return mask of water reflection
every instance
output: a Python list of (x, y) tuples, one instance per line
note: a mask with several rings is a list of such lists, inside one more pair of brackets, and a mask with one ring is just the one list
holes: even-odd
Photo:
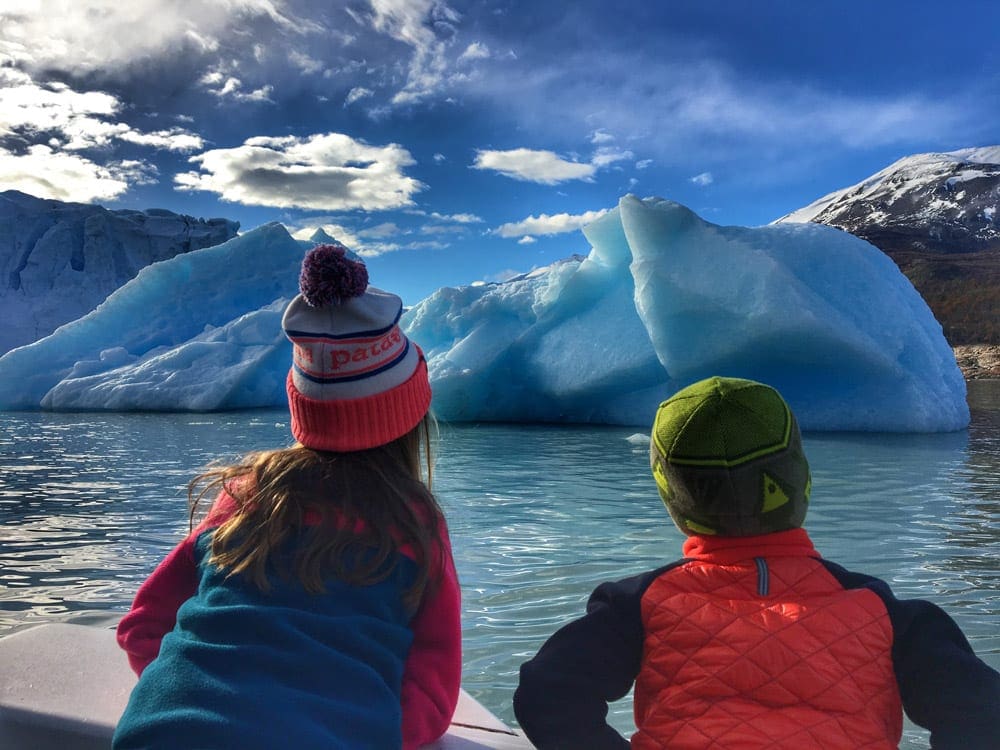
[(287, 427), (281, 412), (201, 416), (191, 415), (0, 413), (0, 632), (36, 623), (82, 616), (120, 615), (153, 562), (175, 543), (186, 527), (186, 483), (197, 470), (217, 457), (233, 457), (246, 448), (270, 446), (286, 439)]
[[(443, 425), (435, 488), (448, 516), (463, 591), (466, 688), (506, 721), (513, 722), (510, 700), (520, 666), (560, 624), (581, 613), (587, 596), (598, 583), (652, 568), (679, 557), (681, 538), (661, 505), (649, 474), (646, 442), (629, 440), (636, 429), (493, 425)], [(138, 584), (187, 529), (185, 482), (211, 460), (230, 460), (249, 449), (274, 447), (288, 443), (287, 417), (282, 410), (209, 415), (0, 413), (0, 632), (50, 620), (116, 618), (126, 609)], [(804, 441), (814, 474), (814, 493), (807, 524), (820, 552), (843, 565), (886, 578), (900, 596), (933, 598), (957, 619), (980, 654), (1000, 668), (1000, 562), (996, 556), (1000, 507), (1000, 383), (969, 385), (974, 422), (968, 431), (942, 435), (807, 434)], [(612, 720), (623, 729), (631, 725), (628, 701), (614, 707)], [(910, 729), (903, 748), (921, 745), (921, 734)]]

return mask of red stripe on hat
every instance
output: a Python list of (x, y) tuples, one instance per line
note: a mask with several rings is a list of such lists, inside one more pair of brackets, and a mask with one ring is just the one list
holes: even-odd
[(392, 389), (365, 397), (353, 399), (317, 400), (306, 397), (295, 388), (290, 369), (286, 382), (291, 418), (291, 430), (294, 437), (302, 444), (313, 449), (340, 452), (363, 450), (386, 444), (406, 434), (418, 424), (430, 408), (431, 395), (426, 362), (421, 353), (416, 370), (408, 380)]

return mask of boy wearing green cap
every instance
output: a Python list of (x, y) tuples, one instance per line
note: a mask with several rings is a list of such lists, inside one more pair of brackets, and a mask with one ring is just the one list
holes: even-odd
[[(651, 572), (598, 586), (588, 602), (586, 615), (560, 629), (522, 669), (513, 707), (523, 730), (538, 748), (613, 748), (845, 750), (897, 748), (902, 734), (902, 712), (930, 732), (931, 748), (1000, 749), (1000, 674), (978, 659), (953, 619), (927, 601), (896, 599), (885, 582), (821, 559), (802, 526), (812, 485), (796, 419), (777, 391), (754, 381), (713, 377), (683, 389), (658, 407), (651, 438), (651, 466), (660, 495), (677, 527), (687, 535), (681, 559)], [(635, 732), (630, 743), (606, 723), (608, 702), (623, 698), (634, 685)]]

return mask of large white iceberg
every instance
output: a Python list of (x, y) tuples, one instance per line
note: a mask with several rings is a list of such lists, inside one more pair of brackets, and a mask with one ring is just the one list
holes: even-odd
[[(680, 387), (712, 374), (749, 377), (773, 384), (788, 398), (804, 429), (931, 432), (963, 429), (969, 421), (965, 384), (941, 328), (922, 299), (889, 258), (867, 242), (827, 226), (778, 224), (757, 228), (715, 226), (670, 200), (624, 197), (616, 208), (583, 230), (593, 249), (585, 258), (577, 256), (504, 283), (441, 289), (405, 313), (402, 326), (427, 354), (437, 415), (445, 421), (530, 421), (648, 425), (658, 403)], [(290, 349), (280, 330), (280, 312), (293, 293), (304, 247), (272, 224), (221, 245), (151, 265), (89, 315), (62, 328), (49, 337), (0, 357), (0, 408), (206, 410), (281, 405)]]
[(626, 196), (615, 209), (583, 230), (593, 249), (586, 258), (501, 284), (437, 292), (408, 313), (407, 331), (426, 348), (435, 389), (435, 411), (445, 420), (499, 419), (649, 424), (658, 402), (679, 388), (713, 374), (754, 378), (775, 386), (786, 396), (806, 430), (947, 431), (965, 428), (969, 420), (964, 381), (940, 326), (921, 297), (889, 258), (872, 245), (842, 231), (817, 224), (726, 227), (710, 224), (675, 202)]

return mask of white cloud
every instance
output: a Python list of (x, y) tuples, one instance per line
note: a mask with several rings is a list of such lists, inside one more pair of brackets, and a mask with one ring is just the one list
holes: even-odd
[(631, 160), (635, 157), (632, 152), (611, 147), (600, 147), (595, 153), (590, 162), (595, 166), (599, 168), (604, 167), (619, 161)]
[(195, 150), (204, 146), (201, 137), (181, 128), (173, 128), (149, 132), (138, 131), (125, 123), (110, 120), (120, 113), (122, 106), (113, 95), (97, 91), (78, 92), (61, 83), (37, 84), (25, 75), (11, 70), (0, 69), (0, 136), (17, 136), (30, 141), (45, 136), (47, 141), (53, 138), (66, 150), (76, 151), (104, 147), (116, 139), (144, 146), (182, 152)]
[(426, 235), (442, 235), (451, 234), (453, 235), (464, 234), (468, 231), (467, 228), (461, 225), (451, 225), (438, 224), (436, 225), (426, 225), (420, 228), (420, 233)]
[(0, 57), (5, 55), (33, 69), (60, 68), (84, 73), (100, 70), (115, 70), (130, 63), (176, 52), (186, 47), (199, 52), (216, 51), (221, 39), (229, 37), (255, 19), (267, 19), (285, 32), (301, 34), (321, 30), (317, 24), (288, 13), (285, 0), (176, 0), (166, 3), (159, 0), (36, 0), (32, 2), (8, 3), (0, 9)]
[(596, 145), (609, 143), (615, 140), (614, 136), (602, 129), (598, 129), (591, 135), (591, 142)]
[(90, 141), (79, 146), (104, 145), (112, 137), (114, 128), (103, 119), (117, 114), (121, 106), (114, 96), (101, 92), (76, 92), (64, 84), (54, 83), (44, 86), (36, 84), (25, 74), (9, 69), (0, 69), (0, 134), (8, 135), (24, 130), (35, 131), (59, 131), (68, 133), (66, 140)]
[(249, 91), (245, 90), (242, 80), (232, 75), (227, 75), (219, 70), (215, 70), (205, 74), (200, 81), (211, 93), (220, 98), (228, 97), (238, 101), (270, 102), (273, 89), (272, 85), (265, 85)]
[(175, 182), (181, 190), (202, 190), (217, 193), (225, 200), (251, 205), (338, 211), (355, 209), (382, 210), (412, 206), (412, 195), (425, 187), (418, 180), (405, 176), (402, 169), (415, 163), (408, 151), (397, 144), (372, 146), (340, 133), (328, 133), (304, 137), (257, 137), (246, 140), (240, 147), (213, 150), (191, 157), (190, 161), (200, 165), (200, 172), (188, 172), (176, 175)]
[(394, 237), (407, 233), (393, 222), (386, 222), (375, 226), (361, 229), (357, 231), (357, 236), (368, 239), (383, 239), (389, 237)]
[(441, 214), (433, 211), (429, 217), (439, 220), (454, 222), (460, 224), (482, 223), (483, 219), (477, 215), (468, 213), (450, 214)]
[(713, 180), (713, 175), (709, 172), (703, 172), (690, 178), (690, 181), (695, 184), (703, 187), (712, 184)]
[(151, 174), (150, 168), (133, 162), (102, 166), (78, 154), (55, 151), (47, 145), (32, 145), (24, 154), (14, 154), (0, 146), (0, 190), (18, 190), (43, 198), (85, 203), (115, 199), (127, 191), (130, 182), (147, 180)]
[(567, 161), (550, 151), (519, 148), (505, 151), (482, 150), (478, 151), (473, 168), (496, 171), (514, 179), (551, 185), (570, 180), (591, 178), (597, 169), (593, 164)]
[(445, 31), (452, 30), (459, 17), (457, 13), (441, 0), (370, 0), (373, 12), (372, 24), (375, 30), (383, 33), (413, 48), (413, 56), (409, 64), (406, 85), (392, 98), (395, 104), (404, 104), (416, 102), (436, 92), (446, 79), (447, 62), (446, 55), (447, 43), (438, 38), (437, 29)]
[(131, 129), (118, 135), (119, 139), (140, 145), (180, 152), (191, 152), (203, 147), (205, 143), (201, 137), (179, 128), (142, 133)]
[[(550, 151), (521, 148), (503, 151), (479, 150), (472, 168), (493, 170), (514, 179), (552, 185), (571, 180), (591, 180), (597, 171), (618, 162), (634, 159), (634, 153), (604, 144), (596, 149), (589, 162), (569, 161)], [(592, 142), (607, 142), (614, 139), (597, 131), (592, 135)]]
[(289, 53), (288, 57), (291, 63), (298, 69), (307, 74), (312, 74), (320, 72), (324, 67), (323, 62), (296, 50), (294, 50)]
[(608, 209), (594, 211), (588, 211), (583, 214), (575, 215), (564, 213), (552, 215), (542, 214), (538, 216), (531, 216), (519, 222), (503, 224), (493, 232), (504, 238), (546, 235), (553, 235), (576, 231), (606, 214)]
[[(585, 128), (595, 145), (607, 145), (611, 133), (618, 143), (642, 143), (643, 156), (655, 156), (659, 164), (677, 165), (704, 162), (703, 168), (738, 157), (759, 160), (761, 152), (809, 154), (836, 147), (861, 148), (928, 141), (954, 140), (956, 132), (969, 132), (972, 110), (961, 91), (935, 98), (922, 94), (919, 86), (878, 94), (823, 89), (822, 84), (794, 73), (766, 78), (718, 59), (701, 57), (682, 45), (652, 58), (642, 48), (619, 49), (617, 55), (595, 55), (593, 49), (584, 46), (561, 55), (548, 54), (546, 48), (519, 48), (525, 63), (514, 66), (485, 66), (467, 92), (503, 103), (520, 128), (550, 140)], [(587, 70), (593, 75), (581, 76), (580, 70)], [(501, 50), (502, 41), (491, 44)]]
[(354, 87), (349, 92), (345, 98), (344, 106), (347, 106), (361, 99), (373, 96), (373, 92), (369, 89), (364, 87)]
[(527, 235), (522, 237), (518, 240), (518, 244), (524, 245), (536, 243), (538, 241), (532, 236)]
[(485, 45), (479, 42), (472, 42), (462, 53), (459, 57), (459, 61), (465, 61), (490, 58), (491, 54), (489, 48)]
[(636, 162), (635, 165), (636, 169), (643, 170), (648, 168), (654, 163), (652, 159), (644, 159)]
[(198, 135), (178, 127), (146, 132), (116, 120), (123, 108), (115, 96), (99, 91), (77, 91), (62, 83), (36, 84), (27, 73), (10, 68), (0, 68), (0, 183), (7, 189), (17, 189), (42, 197), (82, 202), (114, 199), (126, 192), (130, 185), (156, 182), (157, 168), (141, 160), (98, 162), (88, 151), (104, 152), (117, 141), (144, 147), (188, 153), (203, 147), (203, 140)]

